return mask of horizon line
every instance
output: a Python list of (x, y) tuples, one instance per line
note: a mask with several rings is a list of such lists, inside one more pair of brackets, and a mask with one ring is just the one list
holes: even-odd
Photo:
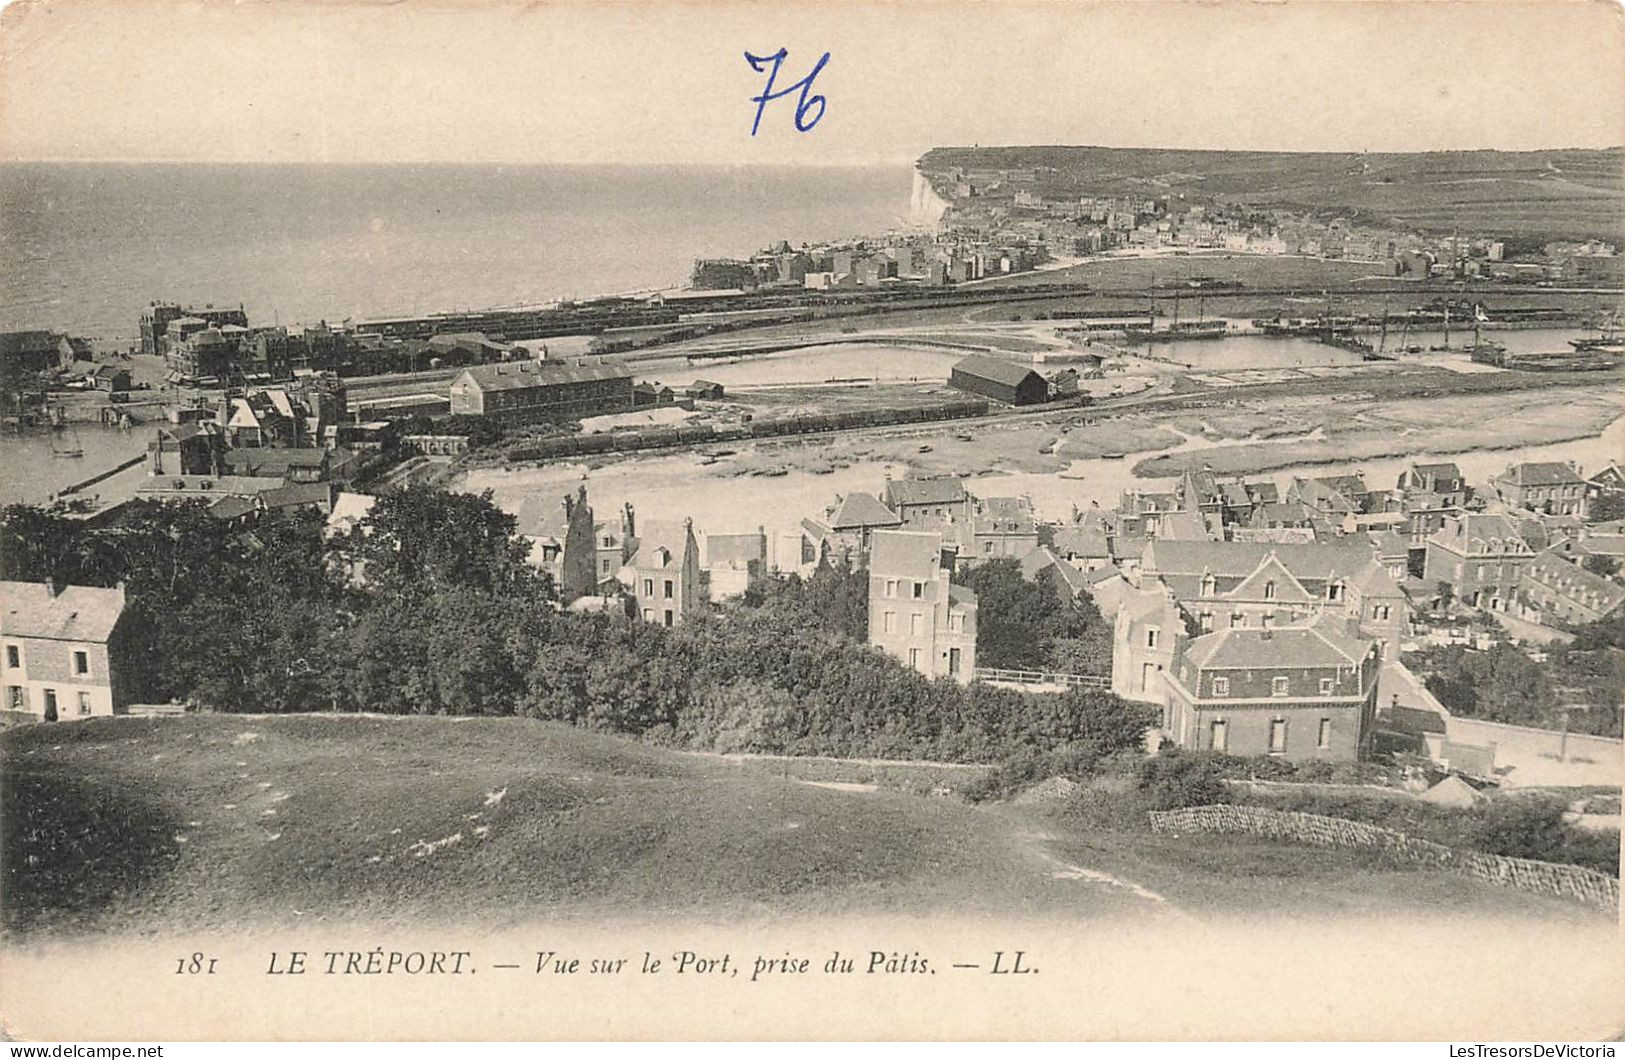
[(935, 145), (913, 157), (782, 161), (715, 161), (683, 160), (663, 161), (518, 159), (395, 159), (139, 158), (104, 156), (84, 157), (70, 156), (0, 157), (0, 165), (25, 165), (226, 166), (434, 166), (457, 167), (498, 166), (530, 167), (713, 168), (858, 168), (872, 166), (918, 166), (929, 153), (940, 151), (1021, 150), (1091, 150), (1250, 155), (1411, 155), (1476, 153), (1527, 154), (1558, 152), (1625, 152), (1625, 142), (1600, 146), (1562, 145), (1535, 147), (1454, 147), (1401, 150), (1347, 147), (1338, 149), (1243, 148), (1088, 144), (1084, 143), (1027, 143)]

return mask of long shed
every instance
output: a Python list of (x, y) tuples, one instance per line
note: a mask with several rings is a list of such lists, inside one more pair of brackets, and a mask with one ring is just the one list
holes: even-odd
[(1028, 405), (1045, 402), (1049, 395), (1047, 382), (1034, 369), (1008, 361), (981, 355), (971, 355), (954, 364), (949, 381), (954, 388), (981, 395), (1011, 405)]

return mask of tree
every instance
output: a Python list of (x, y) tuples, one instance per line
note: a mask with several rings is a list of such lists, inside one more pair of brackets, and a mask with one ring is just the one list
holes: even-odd
[(527, 563), (529, 544), (516, 534), (516, 518), (495, 506), (490, 491), (477, 495), (450, 492), (423, 484), (415, 484), (380, 495), (368, 516), (334, 547), (350, 562), (364, 564), (369, 590), (390, 597), (457, 587), (471, 588), (503, 597), (554, 596), (545, 576)]
[(1162, 810), (1219, 803), (1227, 798), (1227, 790), (1214, 763), (1206, 757), (1178, 751), (1165, 751), (1142, 762), (1138, 770), (1138, 787), (1148, 795), (1152, 808)]
[(1023, 579), (1016, 559), (1002, 558), (979, 564), (955, 575), (960, 582), (977, 593), (977, 651), (979, 664), (992, 668), (1037, 669), (1045, 666), (1049, 648), (1054, 639), (1079, 636), (1087, 626), (1084, 613), (1043, 585)]

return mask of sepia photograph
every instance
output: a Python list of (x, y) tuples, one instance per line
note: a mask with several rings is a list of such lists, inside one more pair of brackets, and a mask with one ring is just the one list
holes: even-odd
[(14, 0), (0, 11), (0, 1029), (7, 1042), (719, 1040), (1614, 1041), (1625, 1032), (1619, 902), (1625, 623), (1625, 11), (1613, 2), (789, 2)]

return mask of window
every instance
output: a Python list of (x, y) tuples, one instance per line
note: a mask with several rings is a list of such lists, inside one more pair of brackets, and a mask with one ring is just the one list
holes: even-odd
[(17, 711), (23, 711), (27, 709), (27, 696), (25, 688), (18, 686), (9, 686), (7, 690), (7, 705), (10, 710)]
[(91, 702), (89, 693), (82, 691), (78, 693), (78, 713), (81, 715), (89, 715), (91, 712)]
[(1373, 605), (1372, 614), (1373, 619), (1384, 620), (1388, 619), (1392, 613), (1389, 605)]
[(915, 599), (923, 599), (924, 593), (924, 582), (914, 582), (912, 585), (912, 597)]
[(644, 579), (643, 584), (643, 595), (652, 597), (654, 594), (654, 584), (652, 579)]
[(949, 667), (948, 671), (950, 675), (956, 676), (961, 673), (962, 659), (961, 649), (957, 648), (951, 648), (949, 652)]
[(949, 615), (948, 623), (950, 632), (963, 632), (964, 628), (964, 615), (958, 612), (954, 612)]
[(88, 657), (87, 651), (73, 651), (73, 671), (75, 675), (87, 675), (89, 672)]
[(1321, 695), (1326, 696), (1332, 695), (1335, 687), (1335, 682), (1333, 678), (1324, 677), (1319, 680), (1319, 691)]
[(1285, 696), (1289, 694), (1289, 678), (1285, 676), (1272, 677), (1272, 696)]
[(644, 608), (642, 611), (642, 617), (644, 621), (651, 622), (654, 620), (654, 613), (652, 608)]
[(896, 579), (886, 579), (884, 589), (884, 595), (889, 598), (893, 598), (897, 596), (898, 583)]
[(1288, 722), (1284, 719), (1277, 718), (1272, 720), (1270, 724), (1269, 751), (1273, 754), (1280, 754), (1285, 752), (1287, 745), (1287, 730)]
[(919, 613), (911, 613), (910, 618), (910, 631), (911, 635), (918, 636), (923, 632), (923, 616)]
[(1260, 617), (1260, 626), (1266, 629), (1271, 628), (1274, 620), (1274, 616), (1270, 614), (1262, 614)]
[(1149, 627), (1146, 631), (1146, 648), (1156, 648), (1158, 644), (1159, 636), (1160, 631), (1158, 627)]
[(1199, 615), (1199, 628), (1203, 633), (1212, 632), (1214, 627), (1214, 617), (1212, 613), (1208, 612), (1204, 612)]
[(892, 611), (886, 611), (883, 616), (883, 631), (887, 633), (891, 633), (895, 632), (896, 626), (896, 612)]
[(1216, 582), (1212, 575), (1208, 574), (1203, 577), (1201, 585), (1201, 596), (1214, 596), (1216, 588)]
[(1229, 690), (1229, 678), (1226, 676), (1216, 676), (1212, 678), (1212, 694), (1216, 697), (1223, 697), (1228, 696)]
[(57, 703), (57, 697), (55, 689), (44, 689), (44, 718), (48, 721), (54, 721), (58, 718)]
[(670, 579), (664, 579), (663, 595), (665, 599), (672, 599), (674, 595), (674, 582)]
[(1264, 599), (1269, 600), (1274, 600), (1276, 587), (1273, 580), (1267, 580), (1264, 585)]
[(1319, 725), (1317, 747), (1321, 749), (1328, 749), (1331, 745), (1331, 718), (1320, 718)]
[(1228, 748), (1227, 727), (1227, 722), (1221, 718), (1210, 722), (1210, 749), (1219, 752), (1226, 752)]
[(18, 645), (6, 645), (6, 658), (8, 667), (13, 668), (18, 668), (21, 666), (20, 649)]
[(1245, 621), (1244, 616), (1239, 613), (1232, 613), (1230, 616), (1230, 629), (1239, 628), (1243, 626)]
[(909, 664), (911, 668), (918, 670), (920, 667), (921, 650), (917, 648), (911, 648), (909, 651)]
[(666, 627), (672, 627), (674, 624), (674, 612), (669, 608), (664, 610), (663, 622)]

